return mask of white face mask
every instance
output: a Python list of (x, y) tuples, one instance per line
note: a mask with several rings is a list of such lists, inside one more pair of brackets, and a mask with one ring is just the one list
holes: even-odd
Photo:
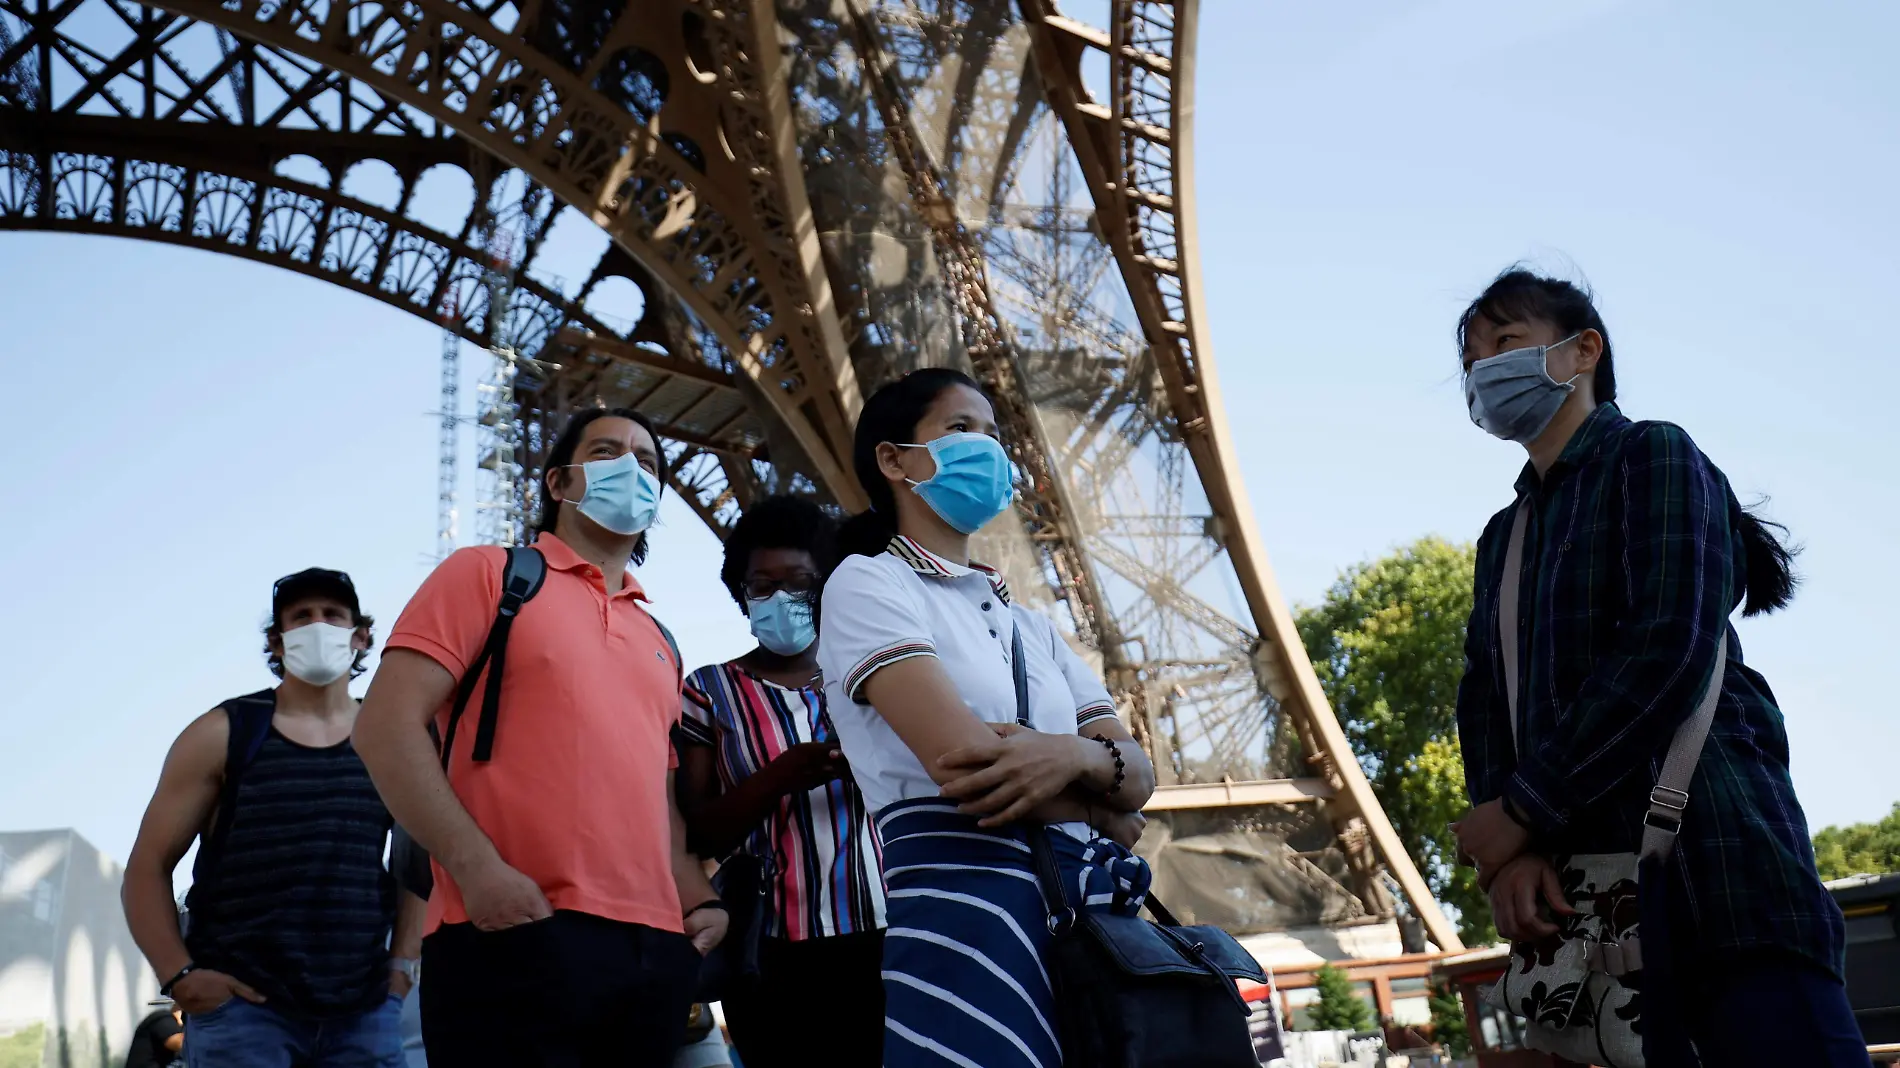
[(283, 633), (282, 640), (284, 648), (283, 665), (287, 673), (313, 686), (326, 686), (345, 676), (354, 664), (357, 652), (353, 644), (355, 629), (319, 622), (314, 622)]

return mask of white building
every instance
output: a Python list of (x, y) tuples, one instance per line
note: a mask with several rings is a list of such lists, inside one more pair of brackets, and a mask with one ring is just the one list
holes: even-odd
[(0, 832), (0, 1067), (22, 1068), (120, 1068), (133, 1031), (157, 995), (158, 983), (130, 936), (120, 905), (121, 867), (70, 829), (28, 832)]

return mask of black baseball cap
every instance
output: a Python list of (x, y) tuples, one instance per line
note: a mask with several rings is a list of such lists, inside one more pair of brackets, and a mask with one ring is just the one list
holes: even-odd
[(279, 579), (273, 584), (272, 605), (272, 619), (280, 621), (284, 607), (307, 597), (320, 596), (332, 598), (347, 606), (356, 618), (362, 617), (358, 595), (348, 574), (337, 570), (318, 568), (311, 568)]

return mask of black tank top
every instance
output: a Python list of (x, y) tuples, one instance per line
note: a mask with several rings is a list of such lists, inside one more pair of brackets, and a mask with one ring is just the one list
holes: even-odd
[(396, 888), (382, 861), (391, 819), (350, 741), (315, 749), (291, 741), (271, 728), (249, 765), (239, 770), (229, 829), (216, 855), (197, 865), (189, 902), (187, 945), (195, 964), (233, 975), (264, 994), (270, 1005), (291, 1015), (322, 1018), (358, 1013), (376, 1007), (387, 992), (389, 947)]

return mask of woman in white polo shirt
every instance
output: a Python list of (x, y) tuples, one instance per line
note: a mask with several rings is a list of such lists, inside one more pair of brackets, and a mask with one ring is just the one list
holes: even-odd
[[(1081, 887), (1089, 908), (1134, 913), (1147, 889), (1148, 869), (1127, 850), (1141, 831), (1139, 811), (1153, 790), (1153, 766), (1122, 725), (1104, 687), (1043, 616), (1013, 605), (1000, 575), (968, 559), (970, 535), (1006, 511), (1012, 496), (1010, 463), (999, 441), (992, 405), (972, 380), (956, 371), (926, 368), (882, 388), (864, 406), (854, 439), (854, 468), (872, 506), (842, 533), (847, 555), (825, 584), (820, 613), (820, 665), (838, 738), (881, 836), (887, 897), (885, 1068), (962, 1063), (994, 1068), (1058, 1068), (1062, 1059), (1043, 954), (1048, 942), (1047, 911), (1034, 876), (1024, 826), (1034, 820), (1067, 833), (1050, 834), (1066, 886)], [(1019, 728), (1012, 650), (1019, 640), (1028, 687), (1029, 729)]]

